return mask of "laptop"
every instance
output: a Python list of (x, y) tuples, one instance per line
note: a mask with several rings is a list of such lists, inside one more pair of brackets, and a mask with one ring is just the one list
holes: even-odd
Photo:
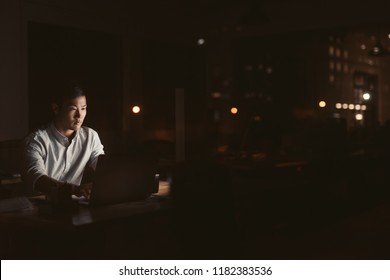
[(81, 204), (86, 204), (90, 206), (97, 206), (120, 203), (145, 200), (153, 194), (158, 192), (158, 174), (156, 174), (157, 164), (155, 161), (147, 158), (133, 157), (122, 155), (109, 156), (105, 155), (100, 155), (92, 181), (93, 183), (89, 200), (85, 199), (80, 201)]

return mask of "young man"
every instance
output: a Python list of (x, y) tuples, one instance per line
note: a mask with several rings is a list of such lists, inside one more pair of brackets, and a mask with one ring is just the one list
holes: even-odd
[(86, 96), (83, 90), (75, 81), (71, 81), (70, 84), (60, 90), (52, 102), (52, 109), (54, 116), (53, 120), (46, 128), (37, 130), (32, 133), (27, 137), (26, 142), (25, 156), (26, 180), (34, 190), (47, 194), (58, 193), (66, 189), (75, 195), (89, 197), (90, 191), (90, 184), (81, 184), (84, 174), (96, 167), (98, 156), (104, 154), (103, 146), (96, 131), (90, 128), (82, 126), (84, 120), (87, 112), (87, 105)]

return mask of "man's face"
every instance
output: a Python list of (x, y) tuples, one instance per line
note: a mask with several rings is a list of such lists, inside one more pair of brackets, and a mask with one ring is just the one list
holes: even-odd
[(68, 130), (76, 131), (81, 127), (87, 112), (87, 105), (85, 96), (80, 96), (64, 102), (61, 108), (55, 105), (53, 109), (55, 113), (57, 122), (56, 122), (60, 130), (65, 131), (70, 131)]

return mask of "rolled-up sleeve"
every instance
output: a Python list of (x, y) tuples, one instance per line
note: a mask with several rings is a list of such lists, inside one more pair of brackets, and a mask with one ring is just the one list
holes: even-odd
[(43, 175), (47, 175), (47, 171), (44, 163), (45, 153), (46, 155), (45, 149), (33, 136), (26, 138), (25, 143), (24, 164), (26, 180), (30, 187), (34, 190), (36, 181)]

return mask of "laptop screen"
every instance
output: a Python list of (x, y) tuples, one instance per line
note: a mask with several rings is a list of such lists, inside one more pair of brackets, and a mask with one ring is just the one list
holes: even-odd
[(157, 165), (155, 161), (148, 158), (132, 157), (124, 155), (116, 156), (109, 156), (103, 155), (99, 157), (94, 176), (89, 205), (101, 205), (118, 203), (143, 200), (147, 198), (153, 193), (158, 191), (158, 178), (156, 179), (156, 173)]

